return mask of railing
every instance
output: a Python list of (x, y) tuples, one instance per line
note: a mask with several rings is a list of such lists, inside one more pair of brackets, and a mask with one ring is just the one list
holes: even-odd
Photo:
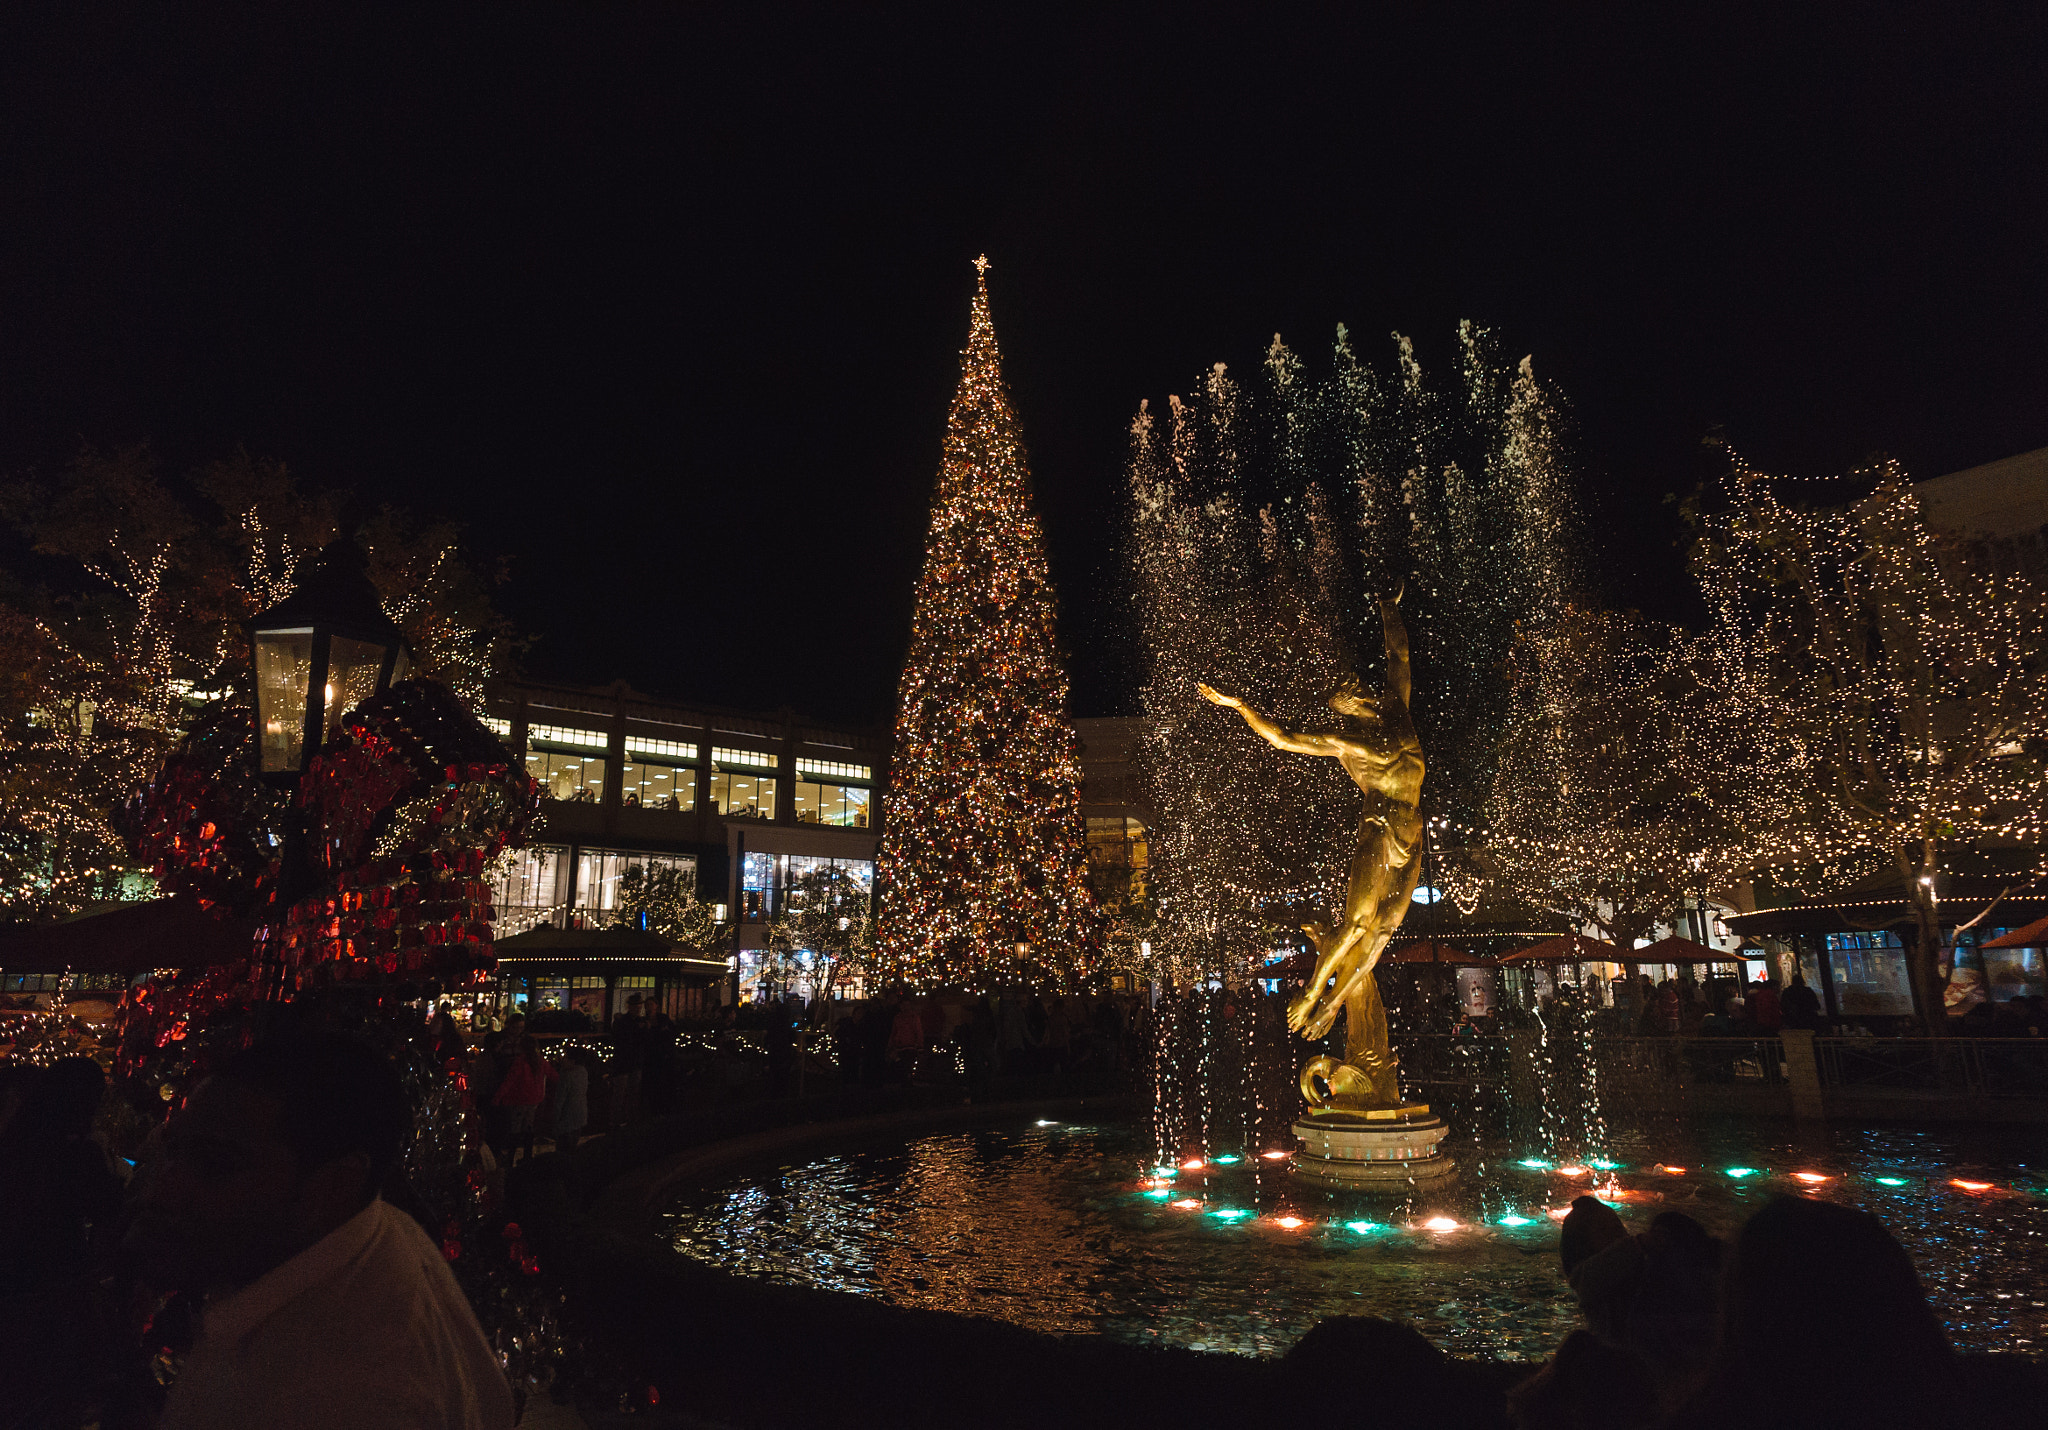
[(1832, 1088), (1906, 1091), (1982, 1097), (2048, 1096), (2048, 1038), (1881, 1038), (1817, 1037), (1814, 1044), (1822, 1085)]
[[(1778, 1038), (1707, 1037), (1585, 1038), (1520, 1029), (1505, 1036), (1412, 1035), (1396, 1039), (1403, 1084), (1420, 1092), (1486, 1094), (1507, 1089), (1537, 1073), (1532, 1063), (1547, 1062), (1553, 1072), (1577, 1069), (1597, 1076), (1603, 1096), (1620, 1093), (1654, 1101), (1656, 1092), (1694, 1086), (1786, 1086), (1783, 1045)], [(1976, 1097), (2048, 1097), (2048, 1038), (1855, 1038), (1816, 1037), (1814, 1047), (1822, 1085), (1832, 1089), (1937, 1093)]]

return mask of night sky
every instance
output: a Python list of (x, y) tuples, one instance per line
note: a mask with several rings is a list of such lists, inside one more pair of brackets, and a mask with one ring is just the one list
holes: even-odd
[(1701, 438), (1719, 427), (1763, 467), (1820, 476), (1886, 451), (1925, 477), (2048, 444), (2048, 23), (2043, 8), (1742, 6), (1487, 10), (1464, 6), (1240, 7), (1257, 19), (1209, 20), (1193, 5), (1064, 19), (1052, 8), (593, 4), (219, 9), (18, 4), (0, 28), (0, 471), (59, 468), (81, 445), (149, 441), (173, 473), (243, 445), (308, 477), (464, 521), (478, 554), (513, 558), (503, 604), (538, 639), (526, 669), (541, 676), (857, 722), (887, 719), (978, 251), (989, 253), (995, 318), (1027, 436), (1062, 593), (1080, 714), (1128, 709), (1116, 536), (1126, 427), (1139, 399), (1186, 391), (1214, 360), (1248, 372), (1276, 330), (1318, 364), (1340, 320), (1376, 362), (1398, 328), (1446, 379), (1458, 319), (1477, 319), (1567, 392), (1604, 596), (1673, 618), (1686, 610), (1666, 497), (1714, 469)]

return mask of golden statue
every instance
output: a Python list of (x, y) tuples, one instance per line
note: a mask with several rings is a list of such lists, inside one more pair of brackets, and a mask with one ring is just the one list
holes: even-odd
[[(1386, 689), (1377, 697), (1364, 694), (1355, 675), (1347, 677), (1326, 703), (1344, 719), (1339, 734), (1288, 733), (1238, 698), (1198, 684), (1201, 694), (1216, 704), (1237, 710), (1252, 730), (1281, 751), (1336, 758), (1364, 795), (1342, 919), (1334, 928), (1320, 921), (1302, 926), (1318, 953), (1313, 976), (1288, 1011), (1289, 1026), (1311, 1041), (1327, 1034), (1341, 1008), (1347, 1019), (1345, 1060), (1319, 1056), (1301, 1070), (1301, 1087), (1312, 1107), (1380, 1113), (1401, 1107), (1396, 1063), (1373, 970), (1407, 911), (1421, 876), (1424, 821), (1418, 809), (1425, 759), (1409, 710), (1411, 682), (1407, 633), (1398, 613), (1399, 595), (1380, 602), (1387, 658)], [(1328, 1095), (1317, 1093), (1315, 1080), (1327, 1083)]]

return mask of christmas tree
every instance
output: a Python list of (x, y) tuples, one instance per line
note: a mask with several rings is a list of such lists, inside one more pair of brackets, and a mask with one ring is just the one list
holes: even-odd
[(1067, 679), (1055, 645), (1055, 602), (1040, 525), (1034, 512), (1019, 425), (1005, 390), (988, 303), (985, 258), (975, 261), (980, 274), (960, 383), (951, 409), (899, 699), (878, 875), (881, 887), (876, 955), (883, 975), (915, 986), (984, 988), (1016, 977), (1068, 987), (1088, 971), (1100, 940), (1098, 915), (1088, 886), (1076, 735), (1066, 719)]

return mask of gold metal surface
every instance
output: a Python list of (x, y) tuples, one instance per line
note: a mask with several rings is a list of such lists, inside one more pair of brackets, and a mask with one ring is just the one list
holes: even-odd
[(1344, 1061), (1319, 1056), (1304, 1067), (1299, 1080), (1310, 1107), (1400, 1114), (1397, 1067), (1373, 970), (1405, 916), (1421, 875), (1423, 820), (1418, 807), (1425, 760), (1409, 711), (1411, 684), (1407, 633), (1399, 614), (1397, 596), (1380, 602), (1387, 659), (1386, 685), (1377, 697), (1364, 694), (1355, 676), (1347, 678), (1327, 703), (1344, 721), (1338, 734), (1287, 732), (1238, 698), (1199, 684), (1200, 693), (1212, 702), (1237, 711), (1254, 732), (1282, 751), (1335, 758), (1365, 795), (1349, 871), (1345, 908), (1335, 926), (1319, 921), (1302, 926), (1318, 953), (1313, 976), (1288, 1011), (1289, 1026), (1309, 1041), (1326, 1035), (1341, 1010), (1347, 1023)]

